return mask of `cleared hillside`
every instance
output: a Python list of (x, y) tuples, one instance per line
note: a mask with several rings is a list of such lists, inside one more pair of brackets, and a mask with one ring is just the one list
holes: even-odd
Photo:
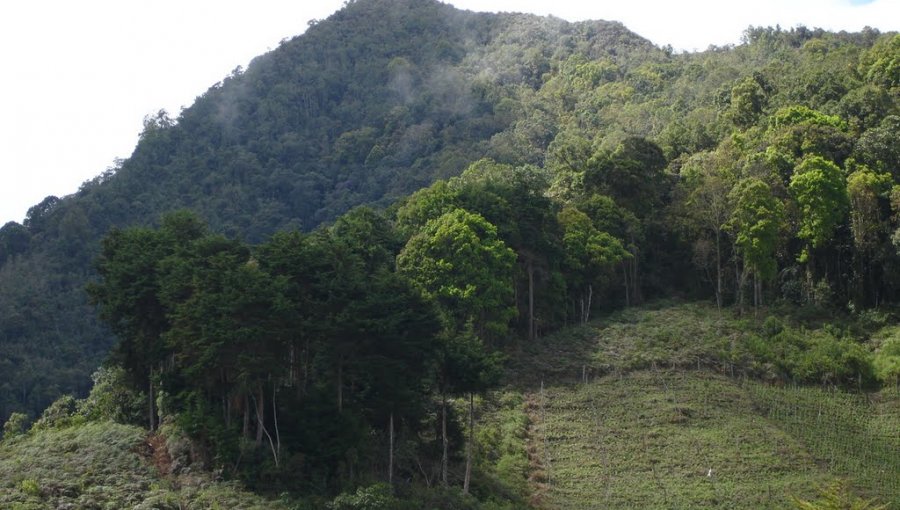
[(171, 474), (172, 462), (164, 441), (148, 436), (144, 429), (107, 422), (100, 422), (46, 430), (3, 442), (0, 446), (0, 508), (23, 510), (102, 508), (160, 510), (225, 508), (250, 510), (277, 509), (287, 508), (278, 503), (249, 493), (236, 484), (218, 481), (210, 473), (188, 469), (177, 475)]
[(739, 346), (749, 341), (758, 325), (704, 305), (678, 305), (625, 311), (592, 324), (543, 339), (541, 346), (519, 359), (518, 373), (526, 373), (532, 424), (529, 446), (532, 456), (532, 488), (539, 508), (787, 508), (795, 498), (814, 499), (823, 487), (838, 479), (846, 479), (857, 494), (900, 506), (900, 420), (896, 411), (900, 396), (893, 390), (857, 395), (833, 389), (801, 387), (777, 387), (749, 379), (730, 377), (732, 365), (719, 363), (724, 345)]

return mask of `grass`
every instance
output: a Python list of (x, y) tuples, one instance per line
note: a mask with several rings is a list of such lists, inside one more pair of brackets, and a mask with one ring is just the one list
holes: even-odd
[(588, 384), (551, 386), (544, 391), (543, 431), (549, 444), (545, 466), (549, 488), (545, 507), (553, 508), (786, 508), (789, 495), (809, 496), (828, 479), (798, 441), (752, 410), (752, 402), (742, 389), (726, 377), (705, 372), (659, 370), (604, 377)]
[(900, 398), (895, 388), (872, 395), (860, 395), (818, 388), (800, 387), (777, 388), (751, 381), (745, 387), (761, 412), (781, 428), (800, 440), (804, 446), (827, 472), (851, 480), (852, 486), (867, 497), (874, 497), (900, 509), (900, 415), (895, 407)]
[(103, 422), (82, 424), (60, 429), (47, 429), (0, 443), (0, 508), (14, 510), (30, 510), (68, 508), (76, 509), (150, 509), (169, 510), (221, 508), (255, 510), (284, 508), (279, 504), (248, 493), (235, 484), (214, 481), (210, 475), (197, 472), (174, 476), (162, 476), (153, 463), (146, 432), (138, 427)]
[[(545, 509), (715, 508), (742, 509), (791, 508), (793, 499), (816, 500), (821, 488), (846, 479), (854, 493), (900, 509), (900, 394), (895, 387), (875, 393), (856, 394), (813, 387), (776, 386), (739, 377), (747, 364), (745, 344), (761, 331), (762, 323), (702, 304), (667, 304), (619, 311), (584, 327), (570, 328), (526, 346), (511, 359), (506, 388), (479, 400), (474, 491), (485, 501), (484, 508), (523, 508), (526, 504)], [(160, 456), (160, 442), (139, 428), (109, 423), (90, 423), (35, 432), (0, 443), (0, 508), (21, 510), (68, 508), (103, 509), (282, 509), (290, 506), (246, 492), (239, 484), (223, 482), (203, 471), (172, 470), (172, 457)], [(474, 500), (462, 498), (456, 488), (426, 494), (430, 507), (475, 507)], [(185, 443), (172, 435), (166, 452), (187, 451)]]
[(814, 388), (782, 388), (741, 379), (741, 366), (747, 366), (745, 343), (759, 331), (762, 323), (702, 304), (670, 304), (619, 311), (597, 322), (539, 340), (514, 359), (508, 379), (531, 401), (529, 447), (532, 458), (532, 490), (539, 508), (791, 508), (792, 498), (814, 499), (821, 488), (839, 478), (848, 480), (856, 492), (900, 508), (900, 418), (900, 396), (889, 390), (863, 396)]

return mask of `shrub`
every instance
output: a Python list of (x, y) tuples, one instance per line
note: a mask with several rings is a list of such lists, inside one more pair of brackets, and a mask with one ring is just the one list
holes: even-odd
[[(840, 332), (834, 328), (829, 328), (813, 331), (785, 327), (768, 338), (753, 336), (747, 341), (747, 348), (754, 359), (754, 367), (757, 372), (773, 368), (780, 377), (804, 383), (872, 387), (876, 381), (872, 355), (865, 347), (848, 337), (839, 336)], [(767, 320), (762, 329), (766, 335), (778, 330), (774, 323)]]
[(332, 510), (391, 510), (397, 508), (398, 502), (392, 493), (390, 485), (380, 483), (367, 487), (359, 487), (356, 492), (352, 494), (343, 493), (336, 497), (327, 507)]
[(80, 414), (90, 421), (113, 421), (124, 424), (143, 424), (144, 418), (145, 398), (143, 394), (131, 390), (125, 380), (125, 371), (120, 367), (102, 367), (92, 374), (93, 386), (88, 397), (79, 402), (78, 409)]
[(15, 412), (14, 411), (4, 425), (2, 439), (7, 440), (25, 433), (28, 418), (26, 414)]
[(900, 337), (895, 336), (885, 340), (874, 356), (873, 362), (875, 374), (879, 380), (886, 384), (892, 384), (896, 385), (900, 384)]
[(36, 431), (44, 430), (54, 428), (62, 428), (77, 424), (84, 422), (84, 418), (77, 414), (78, 402), (72, 395), (64, 395), (58, 399), (45, 409), (41, 416), (33, 425), (31, 430)]

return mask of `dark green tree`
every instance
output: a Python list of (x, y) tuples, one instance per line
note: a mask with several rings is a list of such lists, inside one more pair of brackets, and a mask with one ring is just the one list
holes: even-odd
[(162, 260), (185, 248), (188, 244), (204, 235), (205, 227), (195, 215), (185, 212), (176, 212), (163, 217), (160, 229), (136, 228), (112, 231), (104, 240), (101, 253), (96, 263), (101, 280), (88, 286), (88, 293), (92, 301), (98, 308), (100, 317), (119, 339), (113, 353), (114, 357), (126, 370), (136, 388), (147, 391), (149, 428), (155, 431), (157, 420), (157, 412), (155, 407), (157, 378), (163, 362), (170, 352), (162, 338), (169, 325), (169, 308), (160, 297), (162, 272), (159, 265)]

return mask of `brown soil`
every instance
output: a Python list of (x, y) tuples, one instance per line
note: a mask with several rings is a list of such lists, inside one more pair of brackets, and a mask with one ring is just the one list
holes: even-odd
[(150, 451), (150, 458), (153, 464), (162, 476), (167, 476), (171, 474), (172, 468), (172, 460), (169, 454), (164, 436), (154, 433), (148, 436), (148, 444)]

